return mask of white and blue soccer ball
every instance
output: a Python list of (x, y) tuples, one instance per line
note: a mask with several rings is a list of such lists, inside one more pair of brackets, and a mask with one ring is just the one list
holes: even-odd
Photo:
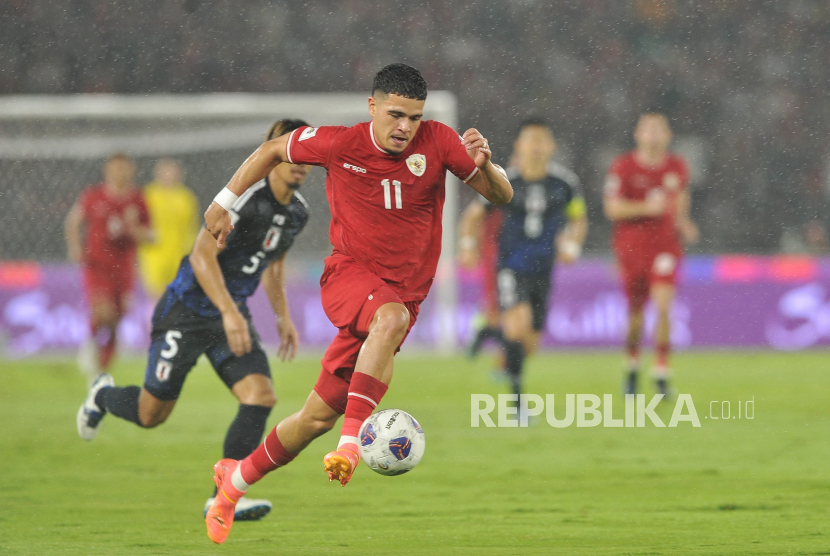
[(385, 409), (375, 413), (365, 420), (359, 431), (359, 447), (361, 459), (373, 470), (380, 474), (390, 476), (403, 474), (414, 468), (422, 458), (425, 450), (425, 435), (419, 423), (407, 412), (397, 409)]

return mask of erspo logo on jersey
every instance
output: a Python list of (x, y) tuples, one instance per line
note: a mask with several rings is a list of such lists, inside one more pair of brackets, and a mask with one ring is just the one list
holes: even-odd
[(351, 170), (358, 173), (366, 174), (367, 170), (363, 168), (347, 163), (343, 162), (343, 168)]

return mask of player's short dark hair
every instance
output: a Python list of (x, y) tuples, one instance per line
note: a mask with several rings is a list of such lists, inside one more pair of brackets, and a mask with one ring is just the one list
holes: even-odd
[(279, 137), (302, 127), (310, 126), (309, 124), (303, 120), (297, 119), (281, 119), (274, 123), (269, 130), (266, 136), (266, 141)]
[(427, 96), (427, 83), (421, 74), (417, 69), (402, 63), (394, 63), (384, 67), (378, 71), (374, 78), (372, 92), (373, 96), (379, 92), (386, 94), (395, 94), (402, 97), (417, 100), (425, 100)]

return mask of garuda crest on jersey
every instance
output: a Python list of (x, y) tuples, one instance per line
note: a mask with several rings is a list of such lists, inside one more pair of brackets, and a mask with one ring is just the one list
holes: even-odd
[(406, 159), (406, 163), (409, 169), (415, 176), (420, 177), (425, 173), (426, 169), (426, 159), (424, 155), (420, 154), (413, 154)]

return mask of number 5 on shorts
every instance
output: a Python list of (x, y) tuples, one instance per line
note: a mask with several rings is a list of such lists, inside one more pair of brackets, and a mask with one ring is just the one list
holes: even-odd
[(179, 348), (177, 340), (182, 339), (182, 332), (175, 330), (169, 330), (165, 336), (165, 342), (168, 347), (160, 352), (161, 357), (168, 360), (173, 358), (178, 352)]

